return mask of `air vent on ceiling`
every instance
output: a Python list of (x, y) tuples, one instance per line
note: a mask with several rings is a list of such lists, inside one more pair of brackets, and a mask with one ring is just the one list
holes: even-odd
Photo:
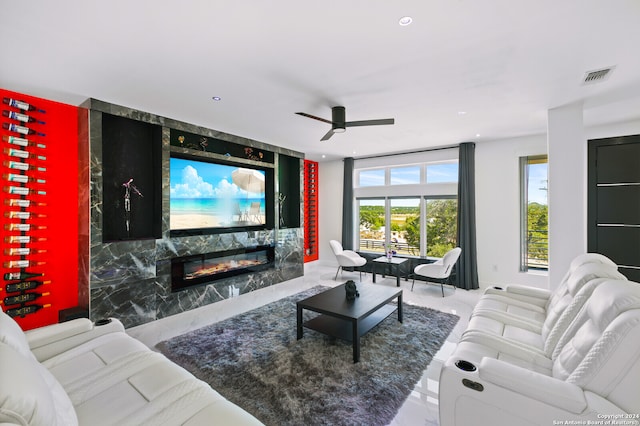
[(602, 82), (608, 79), (614, 67), (610, 67), (597, 70), (586, 72), (583, 80), (583, 84), (592, 84)]

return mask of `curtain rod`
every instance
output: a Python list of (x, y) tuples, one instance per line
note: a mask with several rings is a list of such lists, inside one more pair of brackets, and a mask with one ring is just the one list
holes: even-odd
[(413, 151), (409, 151), (393, 153), (389, 154), (383, 154), (367, 156), (359, 157), (352, 157), (356, 160), (375, 158), (390, 157), (394, 156), (410, 154), (414, 154), (433, 151), (438, 151), (442, 150), (455, 149), (459, 148), (459, 145), (454, 145), (450, 146), (425, 149)]

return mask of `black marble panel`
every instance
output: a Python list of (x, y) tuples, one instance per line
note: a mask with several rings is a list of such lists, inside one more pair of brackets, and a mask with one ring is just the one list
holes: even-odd
[(91, 302), (90, 317), (93, 321), (104, 318), (113, 317), (120, 319), (125, 327), (130, 327), (142, 324), (156, 319), (156, 290), (157, 284), (155, 279), (149, 279), (133, 282), (122, 282), (91, 289)]
[[(299, 228), (239, 232), (224, 234), (169, 238), (169, 187), (170, 129), (173, 128), (292, 156), (303, 157), (300, 153), (239, 137), (98, 101), (92, 100), (86, 104), (91, 109), (89, 119), (90, 157), (90, 289), (90, 315), (93, 320), (110, 316), (119, 318), (127, 328), (213, 303), (273, 285), (303, 275), (303, 229)], [(153, 239), (104, 243), (102, 232), (103, 199), (102, 122), (103, 112), (163, 126), (162, 131), (161, 180), (162, 194), (161, 239)], [(275, 260), (272, 268), (228, 278), (181, 291), (172, 293), (170, 258), (247, 247), (254, 247), (259, 245), (275, 245)]]
[(90, 283), (89, 279), (90, 273), (90, 202), (91, 192), (89, 184), (90, 180), (89, 150), (89, 111), (84, 108), (78, 108), (78, 115), (78, 221), (78, 306), (88, 310), (90, 302)]
[(131, 282), (143, 279), (152, 278), (156, 276), (156, 247), (155, 240), (139, 240), (126, 242), (104, 243), (92, 248), (91, 269), (90, 279), (93, 288), (114, 282)]

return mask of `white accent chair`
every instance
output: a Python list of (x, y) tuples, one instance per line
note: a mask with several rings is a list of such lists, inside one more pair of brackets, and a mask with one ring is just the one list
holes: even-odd
[[(462, 251), (460, 247), (456, 247), (447, 252), (441, 259), (433, 263), (419, 265), (414, 268), (414, 274), (424, 277), (428, 280), (433, 279), (437, 280), (440, 282), (443, 298), (444, 296), (444, 283), (449, 284), (450, 276), (454, 266), (458, 259)], [(415, 278), (414, 278), (411, 289), (412, 291), (415, 283)]]
[[(360, 267), (366, 264), (366, 258), (362, 257), (355, 252), (351, 250), (344, 250), (342, 244), (335, 240), (331, 240), (330, 243), (331, 248), (338, 262), (339, 266), (335, 276), (333, 280), (336, 280), (341, 268), (350, 267), (357, 268), (355, 267)], [(360, 280), (362, 280), (362, 272), (360, 269)]]

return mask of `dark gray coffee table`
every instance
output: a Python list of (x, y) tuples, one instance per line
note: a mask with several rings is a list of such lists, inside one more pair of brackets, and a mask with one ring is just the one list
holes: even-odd
[[(395, 257), (387, 258), (386, 256), (382, 256), (377, 258), (373, 259), (372, 268), (373, 272), (372, 274), (373, 278), (373, 282), (376, 283), (376, 265), (379, 264), (384, 265), (390, 269), (389, 273), (392, 274), (395, 266), (395, 272), (397, 287), (400, 287), (400, 277), (402, 273), (401, 266), (409, 259)], [(406, 272), (404, 276), (406, 281), (408, 280)]]
[[(354, 363), (358, 362), (360, 357), (360, 338), (386, 318), (397, 309), (399, 323), (403, 321), (402, 312), (402, 289), (379, 286), (358, 284), (357, 286), (360, 296), (353, 301), (346, 301), (345, 284), (336, 287), (297, 302), (297, 339), (301, 339), (303, 335), (303, 328), (305, 327), (327, 335), (353, 342), (353, 359)], [(321, 314), (303, 323), (303, 312), (304, 308)], [(397, 306), (388, 303), (397, 297)]]

